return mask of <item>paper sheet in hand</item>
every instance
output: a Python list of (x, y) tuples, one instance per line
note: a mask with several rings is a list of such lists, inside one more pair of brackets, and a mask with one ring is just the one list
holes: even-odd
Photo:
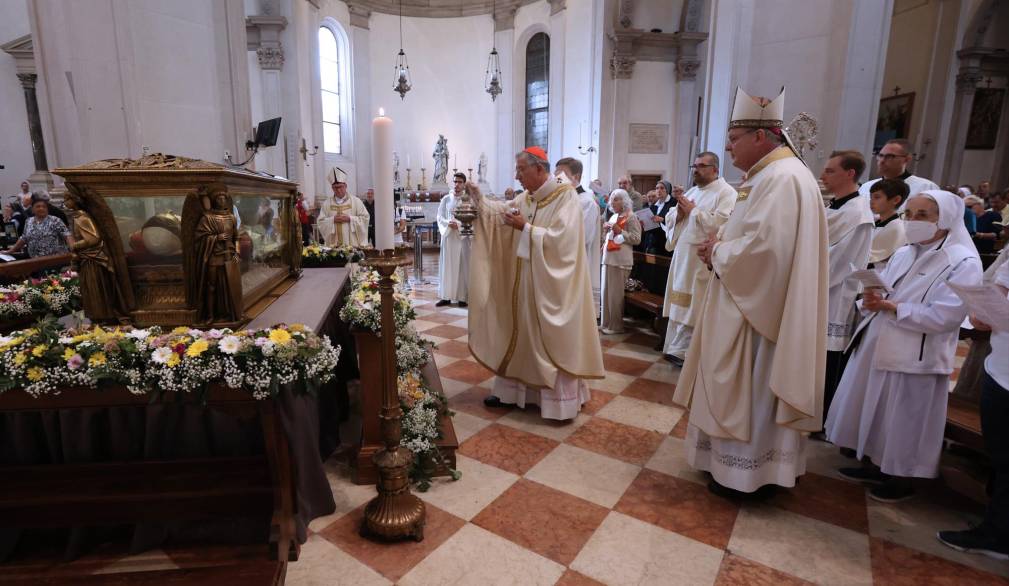
[(872, 269), (854, 270), (850, 275), (850, 278), (856, 279), (862, 284), (863, 288), (869, 288), (871, 287), (883, 289), (886, 293), (893, 293), (892, 288), (883, 281), (879, 272)]
[(654, 229), (660, 226), (652, 220), (654, 215), (650, 209), (645, 208), (635, 212), (642, 225), (642, 232)]
[(960, 285), (947, 281), (946, 285), (964, 301), (970, 313), (975, 315), (977, 319), (987, 324), (997, 331), (1009, 331), (1009, 300), (999, 288), (991, 284), (985, 285), (972, 285), (968, 286)]

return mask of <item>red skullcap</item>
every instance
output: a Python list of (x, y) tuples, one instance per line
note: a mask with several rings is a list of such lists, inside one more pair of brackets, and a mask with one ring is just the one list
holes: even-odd
[(546, 152), (541, 147), (535, 146), (525, 148), (523, 152), (528, 153), (544, 161), (548, 161), (548, 157)]

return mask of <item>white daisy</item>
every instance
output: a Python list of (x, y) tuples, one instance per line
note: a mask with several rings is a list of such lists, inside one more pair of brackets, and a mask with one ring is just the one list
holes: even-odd
[(166, 347), (162, 347), (155, 350), (152, 354), (152, 360), (159, 364), (165, 364), (169, 360), (173, 353), (171, 349)]
[(240, 350), (241, 343), (238, 337), (230, 335), (224, 337), (219, 341), (218, 346), (221, 351), (226, 354), (235, 354)]

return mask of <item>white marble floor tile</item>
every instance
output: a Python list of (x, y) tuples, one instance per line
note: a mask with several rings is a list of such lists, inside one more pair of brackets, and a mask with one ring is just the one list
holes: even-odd
[(561, 444), (524, 475), (529, 479), (582, 498), (608, 508), (614, 506), (640, 471), (640, 467), (586, 450), (565, 444)]
[(658, 404), (650, 401), (646, 401), (618, 395), (599, 410), (595, 415), (614, 421), (665, 434), (670, 432), (684, 413), (682, 409)]
[(558, 421), (544, 419), (538, 410), (532, 410), (514, 409), (508, 414), (496, 421), (498, 423), (562, 442), (583, 424), (592, 417), (581, 413), (572, 421), (562, 423)]
[(461, 359), (455, 357), (439, 354), (435, 354), (435, 363), (439, 368), (443, 368), (457, 361)]
[(309, 523), (309, 529), (318, 533), (351, 511), (371, 500), (377, 493), (374, 485), (357, 485), (352, 482), (349, 467), (343, 464), (335, 464), (331, 460), (324, 464), (328, 482), (331, 488), (336, 506), (335, 510), (332, 514), (314, 519)]
[(622, 343), (605, 350), (606, 353), (635, 359), (647, 362), (654, 362), (662, 358), (661, 353), (651, 351), (640, 345)]
[(685, 441), (671, 436), (666, 436), (663, 440), (658, 449), (644, 467), (707, 486), (708, 479), (704, 473), (691, 467), (688, 463)]
[(444, 392), (446, 397), (450, 398), (472, 387), (472, 385), (464, 382), (446, 378), (442, 378), (441, 381)]
[(330, 586), (334, 584), (351, 584), (365, 586), (383, 586), (393, 584), (376, 572), (319, 535), (311, 535), (301, 549), (299, 560), (288, 564), (286, 582), (290, 586)]
[(636, 377), (607, 371), (604, 379), (592, 380), (587, 381), (588, 386), (593, 389), (614, 393), (620, 393), (636, 379)]
[(641, 378), (673, 384), (677, 383), (680, 372), (679, 368), (664, 360), (659, 360), (647, 369), (641, 376)]
[(492, 421), (460, 411), (455, 411), (452, 418), (453, 422), (453, 426), (459, 443), (461, 444), (468, 439), (492, 423)]
[(414, 491), (417, 496), (437, 507), (468, 521), (499, 496), (520, 477), (516, 475), (462, 455), (457, 455), (457, 469), (463, 474), (457, 482), (449, 478), (434, 478), (427, 492)]

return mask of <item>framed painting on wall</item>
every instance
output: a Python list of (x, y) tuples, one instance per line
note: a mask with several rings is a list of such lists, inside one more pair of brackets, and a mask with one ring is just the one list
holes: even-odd
[(909, 92), (880, 99), (880, 104), (874, 140), (874, 150), (877, 151), (883, 147), (888, 140), (909, 137), (915, 92)]
[(967, 132), (965, 149), (982, 150), (989, 150), (995, 148), (1006, 91), (1004, 88), (978, 88), (975, 92)]

